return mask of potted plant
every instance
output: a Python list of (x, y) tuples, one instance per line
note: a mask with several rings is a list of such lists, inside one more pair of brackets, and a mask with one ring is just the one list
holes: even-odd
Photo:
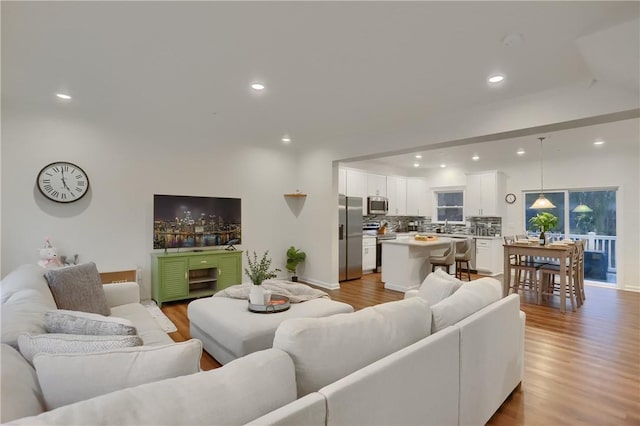
[(248, 268), (243, 269), (253, 284), (249, 297), (251, 303), (258, 305), (268, 304), (267, 296), (270, 299), (270, 294), (265, 294), (264, 289), (260, 286), (264, 280), (268, 279), (275, 278), (280, 269), (270, 270), (272, 260), (268, 255), (268, 249), (259, 260), (254, 250), (252, 258), (247, 251), (247, 258)]
[(539, 238), (542, 245), (546, 244), (546, 239), (545, 232), (554, 229), (557, 225), (559, 220), (558, 217), (548, 212), (542, 212), (529, 219), (530, 228), (528, 229), (537, 228), (540, 232), (540, 236)]
[(292, 274), (291, 281), (296, 282), (298, 281), (298, 277), (296, 275), (296, 270), (299, 263), (303, 262), (306, 258), (306, 253), (292, 246), (286, 251), (287, 257), (286, 269)]

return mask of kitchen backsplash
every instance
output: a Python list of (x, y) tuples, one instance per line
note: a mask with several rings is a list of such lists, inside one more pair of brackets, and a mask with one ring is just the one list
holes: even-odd
[(370, 222), (387, 223), (387, 228), (392, 232), (439, 232), (449, 234), (461, 234), (483, 236), (497, 236), (501, 235), (501, 228), (502, 222), (500, 217), (466, 217), (465, 224), (447, 224), (446, 226), (442, 223), (432, 223), (431, 217), (417, 216), (413, 217), (407, 216), (367, 215), (362, 218), (364, 223)]

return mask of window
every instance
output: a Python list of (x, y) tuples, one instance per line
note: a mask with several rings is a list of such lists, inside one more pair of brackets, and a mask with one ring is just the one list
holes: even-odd
[(444, 222), (445, 220), (453, 222), (462, 222), (464, 219), (463, 215), (464, 201), (463, 190), (458, 190), (456, 191), (439, 191), (435, 192), (436, 196), (437, 206), (436, 210), (438, 222)]
[[(545, 192), (545, 196), (557, 207), (543, 210), (553, 214), (559, 218), (557, 227), (551, 231), (549, 237), (553, 239), (560, 239), (565, 238), (586, 240), (587, 244), (585, 253), (584, 266), (585, 279), (593, 281), (615, 283), (617, 270), (616, 251), (616, 190), (604, 189), (597, 190), (569, 190), (550, 192)], [(540, 194), (536, 192), (525, 193), (525, 227), (531, 231), (536, 231), (530, 228), (529, 219), (541, 211), (528, 208)]]

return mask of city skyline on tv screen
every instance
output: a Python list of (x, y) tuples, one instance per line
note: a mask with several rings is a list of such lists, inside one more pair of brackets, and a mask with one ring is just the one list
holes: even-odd
[(241, 239), (241, 199), (235, 198), (196, 196), (161, 195), (154, 194), (154, 228), (153, 249), (174, 248), (195, 248), (227, 245), (231, 243), (239, 244)]

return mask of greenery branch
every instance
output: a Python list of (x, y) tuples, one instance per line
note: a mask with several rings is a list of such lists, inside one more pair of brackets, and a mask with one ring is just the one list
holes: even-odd
[(540, 232), (544, 232), (553, 230), (558, 224), (559, 218), (551, 213), (547, 212), (542, 212), (529, 219), (530, 229), (534, 227), (538, 229)]
[(260, 285), (264, 280), (278, 277), (276, 273), (280, 271), (279, 269), (270, 270), (272, 260), (268, 255), (268, 249), (259, 261), (255, 250), (252, 257), (247, 253), (248, 268), (243, 269), (254, 285)]

